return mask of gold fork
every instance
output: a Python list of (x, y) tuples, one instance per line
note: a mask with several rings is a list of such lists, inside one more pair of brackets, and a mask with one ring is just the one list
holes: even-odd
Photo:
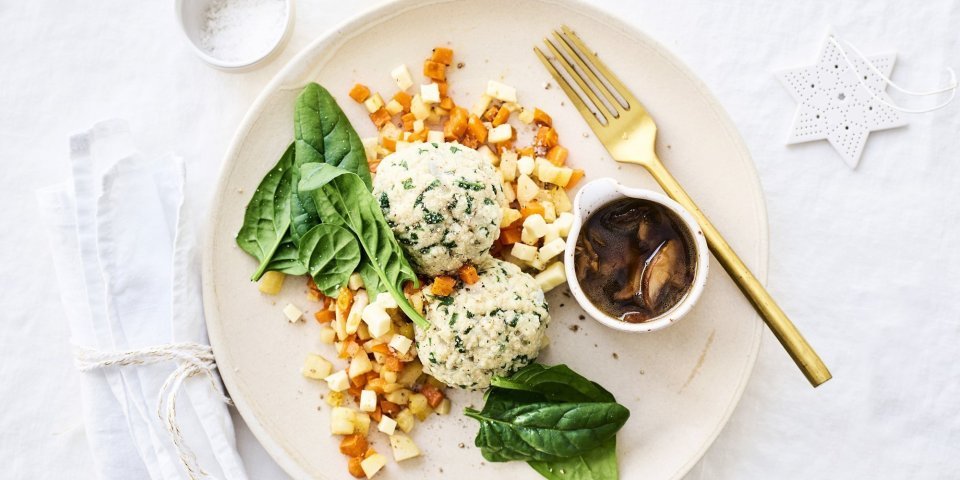
[[(639, 164), (649, 172), (669, 196), (683, 206), (695, 217), (704, 233), (710, 249), (757, 311), (810, 382), (815, 387), (831, 379), (831, 374), (820, 358), (765, 289), (659, 159), (655, 150), (657, 126), (644, 107), (570, 28), (563, 26), (560, 31), (553, 31), (554, 41), (544, 38), (547, 47), (556, 61), (574, 81), (597, 111), (596, 116), (584, 100), (539, 48), (533, 47), (536, 54), (576, 107), (610, 154), (618, 162)], [(625, 101), (625, 106), (614, 96), (614, 92)], [(598, 93), (606, 99), (606, 104), (598, 97)]]

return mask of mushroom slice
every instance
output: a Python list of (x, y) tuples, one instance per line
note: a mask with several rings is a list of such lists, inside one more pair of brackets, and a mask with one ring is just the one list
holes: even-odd
[(684, 265), (684, 252), (678, 240), (669, 240), (659, 246), (647, 263), (644, 269), (641, 286), (644, 301), (648, 309), (654, 310), (664, 287), (670, 282), (677, 283), (682, 277)]

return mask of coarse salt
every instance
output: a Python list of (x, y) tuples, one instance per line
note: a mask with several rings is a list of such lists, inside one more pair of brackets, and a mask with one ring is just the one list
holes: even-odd
[(206, 12), (201, 37), (201, 49), (213, 57), (225, 61), (238, 61), (254, 59), (266, 53), (277, 41), (283, 33), (287, 15), (285, 0), (213, 0)]

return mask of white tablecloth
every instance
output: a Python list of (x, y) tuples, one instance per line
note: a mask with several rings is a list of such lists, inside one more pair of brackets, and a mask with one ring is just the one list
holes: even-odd
[[(829, 26), (869, 53), (896, 50), (901, 54), (892, 78), (909, 86), (932, 87), (945, 63), (960, 68), (960, 4), (957, 0), (808, 2), (728, 1), (619, 2), (598, 2), (663, 42), (693, 68), (720, 99), (743, 134), (760, 171), (771, 227), (769, 288), (832, 368), (834, 380), (816, 391), (809, 387), (771, 336), (767, 334), (752, 381), (728, 427), (690, 475), (690, 479), (957, 478), (960, 466), (960, 221), (960, 101), (938, 113), (909, 117), (909, 127), (871, 135), (859, 171), (849, 171), (826, 143), (784, 147), (795, 104), (773, 77), (774, 70), (813, 62)], [(0, 318), (0, 477), (34, 479), (89, 478), (93, 472), (78, 405), (78, 376), (71, 364), (63, 312), (54, 284), (53, 269), (37, 215), (33, 190), (66, 178), (67, 136), (109, 116), (128, 119), (144, 151), (178, 151), (188, 160), (189, 191), (207, 206), (226, 146), (246, 109), (273, 74), (305, 44), (354, 12), (351, 3), (373, 6), (376, 1), (346, 2), (299, 0), (295, 35), (281, 57), (251, 74), (227, 74), (208, 68), (185, 46), (174, 20), (172, 1), (139, 2), (121, 1), (75, 2), (39, 1), (0, 3)], [(242, 453), (252, 478), (286, 478), (237, 419)]]

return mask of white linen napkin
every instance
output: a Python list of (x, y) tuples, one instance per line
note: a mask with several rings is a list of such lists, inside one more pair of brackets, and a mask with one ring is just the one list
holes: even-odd
[[(100, 479), (169, 479), (210, 477), (242, 480), (247, 477), (236, 450), (233, 426), (212, 363), (204, 324), (195, 235), (184, 200), (184, 164), (179, 158), (169, 155), (159, 158), (143, 155), (135, 149), (125, 121), (104, 121), (71, 139), (72, 183), (42, 189), (37, 195), (49, 235), (72, 341), (78, 348), (81, 364), (105, 367), (83, 372), (82, 395), (87, 435)], [(181, 382), (185, 392), (175, 406), (175, 419), (168, 417)], [(175, 445), (175, 431), (183, 437)]]

